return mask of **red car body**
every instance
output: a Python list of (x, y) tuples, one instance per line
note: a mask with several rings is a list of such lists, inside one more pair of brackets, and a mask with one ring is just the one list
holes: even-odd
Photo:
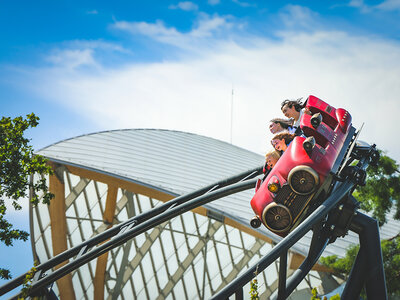
[[(351, 124), (351, 115), (345, 110), (341, 108), (336, 109), (315, 96), (309, 96), (306, 103), (306, 107), (312, 114), (302, 114), (300, 126), (305, 136), (296, 136), (263, 182), (257, 185), (255, 194), (251, 201), (252, 208), (259, 220), (271, 231), (281, 236), (285, 236), (302, 221), (311, 203), (314, 203), (316, 198), (325, 197), (332, 178), (327, 179), (348, 135)], [(308, 149), (305, 145), (306, 137), (309, 143)], [(261, 225), (258, 220), (258, 226)]]

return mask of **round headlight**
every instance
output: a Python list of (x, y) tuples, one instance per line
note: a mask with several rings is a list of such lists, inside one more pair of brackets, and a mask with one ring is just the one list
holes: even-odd
[(306, 166), (301, 165), (294, 168), (289, 172), (288, 179), (289, 184), (292, 190), (297, 193), (302, 195), (306, 195), (311, 193), (315, 190), (319, 183), (319, 177), (316, 171), (311, 168), (312, 167)]
[(273, 193), (277, 193), (279, 189), (279, 185), (276, 183), (272, 183), (268, 184), (268, 190)]
[(273, 193), (277, 193), (278, 192), (280, 188), (280, 184), (278, 178), (276, 176), (272, 176), (269, 181), (268, 184), (268, 190)]
[(250, 225), (254, 228), (259, 228), (261, 225), (261, 221), (258, 216), (253, 217), (250, 221)]
[(268, 205), (265, 208), (262, 216), (265, 223), (270, 230), (276, 232), (283, 232), (289, 229), (292, 222), (292, 216), (289, 210), (286, 206), (273, 202)]

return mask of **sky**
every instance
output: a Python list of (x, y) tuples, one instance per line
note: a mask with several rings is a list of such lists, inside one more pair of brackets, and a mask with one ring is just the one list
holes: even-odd
[[(41, 118), (39, 126), (26, 132), (36, 150), (65, 139), (104, 130), (135, 128), (158, 128), (190, 132), (219, 139), (261, 154), (267, 153), (272, 135), (268, 132), (268, 121), (275, 117), (282, 117), (279, 104), (285, 99), (295, 99), (315, 95), (333, 106), (347, 109), (353, 117), (353, 126), (362, 129), (360, 138), (386, 151), (388, 155), (400, 162), (400, 142), (397, 131), (400, 103), (400, 0), (371, 1), (355, 0), (329, 1), (266, 1), (232, 0), (176, 1), (172, 0), (122, 1), (44, 1), (13, 1), (1, 0), (0, 5), (0, 93), (1, 115), (12, 117), (34, 113)], [(10, 268), (14, 277), (31, 268), (32, 263), (30, 243), (16, 243), (12, 250), (0, 245), (0, 265)], [(9, 219), (21, 228), (29, 229), (26, 205), (22, 212), (10, 212)], [(10, 262), (6, 256), (17, 252), (21, 260)]]

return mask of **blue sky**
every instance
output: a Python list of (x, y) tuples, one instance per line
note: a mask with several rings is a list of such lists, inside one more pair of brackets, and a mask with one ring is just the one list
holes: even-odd
[[(181, 1), (35, 1), (0, 1), (0, 12), (0, 101), (3, 115), (13, 117), (34, 112), (41, 118), (39, 126), (28, 133), (36, 150), (60, 140), (92, 132), (122, 128), (162, 128), (192, 132), (224, 140), (261, 154), (268, 150), (269, 135), (267, 125), (270, 119), (281, 115), (280, 102), (287, 98), (306, 97), (312, 93), (336, 107), (344, 107), (351, 112), (356, 127), (364, 126), (361, 138), (387, 151), (389, 155), (400, 161), (400, 143), (397, 139), (400, 89), (400, 0), (374, 1), (351, 0), (341, 1), (257, 1), (235, 0)], [(15, 276), (31, 267), (31, 257), (27, 256), (8, 266)], [(22, 214), (12, 214), (12, 220), (27, 228), (27, 213), (25, 208)], [(18, 251), (30, 253), (29, 243), (17, 244)], [(4, 267), (8, 259), (2, 254), (0, 264)], [(9, 249), (0, 246), (1, 253), (11, 253)]]

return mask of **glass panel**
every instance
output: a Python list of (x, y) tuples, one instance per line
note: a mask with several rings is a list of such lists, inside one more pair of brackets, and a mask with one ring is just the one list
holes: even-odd
[(41, 218), (39, 217), (41, 216), (37, 216), (36, 209), (33, 209), (33, 215), (32, 213), (33, 219), (33, 227), (34, 233), (33, 233), (35, 240), (34, 242), (36, 243), (37, 241), (41, 236), (40, 228), (39, 225), (38, 221), (38, 217)]
[(41, 264), (49, 259), (49, 257), (47, 257), (46, 252), (43, 241), (42, 237), (41, 239), (40, 237), (36, 243), (35, 242), (36, 251), (39, 257)]
[(69, 173), (69, 176), (71, 183), (72, 186), (76, 186), (79, 182), (80, 181), (80, 177), (75, 175), (71, 173)]
[(40, 216), (42, 226), (45, 227), (49, 225), (50, 223), (50, 219), (48, 205), (42, 204), (38, 204), (38, 209)]
[(142, 265), (145, 276), (145, 278), (146, 284), (153, 276), (153, 271), (151, 266), (151, 262), (150, 258), (149, 253), (146, 253), (146, 254), (142, 260), (141, 265)]
[(167, 272), (165, 266), (161, 266), (161, 267), (157, 269), (157, 275), (161, 289), (162, 287), (163, 289), (168, 282), (169, 281)]
[(89, 286), (86, 292), (86, 294), (88, 297), (88, 299), (90, 299), (94, 296), (91, 295), (94, 295), (94, 287), (92, 282), (90, 280), (89, 282)]
[(125, 284), (124, 288), (123, 286), (123, 291), (122, 291), (126, 299), (132, 299), (133, 292), (132, 288), (130, 284)]
[(185, 299), (186, 297), (184, 292), (184, 288), (183, 285), (182, 280), (179, 280), (174, 287), (174, 292), (176, 299)]
[(175, 255), (174, 255), (170, 257), (167, 262), (168, 266), (168, 267), (170, 274), (174, 274), (178, 268), (178, 264), (177, 259)]
[(159, 239), (157, 239), (152, 245), (150, 251), (151, 251), (155, 267), (157, 270), (161, 266), (165, 264), (164, 258), (161, 251), (161, 247)]
[(89, 206), (91, 209), (97, 204), (98, 200), (94, 184), (93, 180), (92, 182), (91, 180), (87, 186), (86, 186), (85, 190), (86, 192), (89, 205)]
[(76, 272), (72, 277), (73, 287), (74, 285), (74, 291), (77, 299), (82, 299), (80, 298), (84, 297), (84, 292), (83, 292), (81, 284), (79, 280), (78, 273)]

